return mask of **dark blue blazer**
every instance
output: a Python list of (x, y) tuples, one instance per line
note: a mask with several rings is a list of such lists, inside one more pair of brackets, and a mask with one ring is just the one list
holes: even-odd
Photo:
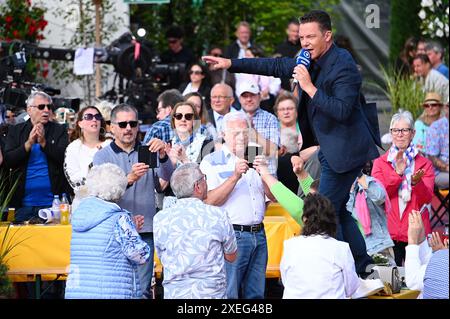
[[(307, 103), (299, 103), (299, 124), (304, 140), (312, 140), (309, 125), (311, 125), (322, 152), (332, 169), (338, 173), (343, 173), (364, 165), (367, 161), (378, 157), (379, 153), (362, 112), (360, 102), (360, 91), (362, 79), (354, 61), (349, 52), (344, 49), (339, 48), (333, 44), (331, 48), (319, 59), (315, 62), (321, 67), (317, 79), (312, 79), (318, 91)], [(259, 58), (255, 59), (232, 59), (232, 65), (229, 71), (234, 72), (267, 75), (282, 78), (291, 78), (295, 65), (295, 58)], [(301, 89), (298, 95), (302, 96)]]

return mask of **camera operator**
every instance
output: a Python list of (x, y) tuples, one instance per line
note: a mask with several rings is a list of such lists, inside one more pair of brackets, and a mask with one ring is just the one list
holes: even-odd
[[(169, 49), (165, 51), (161, 54), (161, 63), (183, 63), (186, 65), (190, 65), (195, 62), (195, 57), (191, 49), (185, 46), (183, 42), (183, 30), (177, 26), (173, 26), (167, 30), (166, 34), (166, 38), (168, 42)], [(181, 83), (180, 79), (174, 74), (170, 74), (170, 84), (169, 88), (174, 88), (178, 89), (180, 87)]]
[(38, 91), (30, 94), (26, 102), (29, 118), (26, 122), (10, 126), (4, 151), (4, 160), (7, 168), (14, 169), (20, 180), (11, 202), (11, 206), (16, 208), (16, 221), (25, 221), (37, 216), (39, 209), (51, 207), (54, 194), (72, 193), (65, 177), (63, 170), (64, 153), (68, 143), (68, 136), (65, 126), (52, 122), (53, 114), (52, 98), (44, 92)]

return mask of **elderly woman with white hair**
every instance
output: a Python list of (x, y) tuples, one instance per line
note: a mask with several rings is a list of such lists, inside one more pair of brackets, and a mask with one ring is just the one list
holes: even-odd
[[(387, 221), (389, 233), (395, 244), (394, 249), (395, 261), (398, 266), (401, 266), (405, 258), (405, 248), (408, 243), (408, 217), (412, 210), (420, 211), (422, 207), (430, 202), (433, 194), (434, 182), (434, 173), (432, 163), (420, 154), (412, 142), (415, 133), (414, 126), (414, 121), (410, 112), (401, 110), (393, 116), (390, 125), (390, 133), (392, 137), (392, 145), (386, 153), (375, 160), (372, 169), (372, 176), (381, 182), (386, 190), (392, 205), (391, 211), (387, 216)], [(429, 217), (429, 211), (425, 209), (422, 215), (426, 234), (431, 233)]]
[[(116, 204), (124, 194), (128, 182), (125, 174), (118, 166), (109, 163), (92, 167), (87, 176), (86, 181), (89, 196), (81, 200), (80, 205), (73, 211), (72, 219), (71, 260), (70, 269), (65, 292), (65, 299), (103, 299), (116, 298), (121, 299), (142, 298), (137, 265), (146, 263), (150, 257), (150, 247), (141, 239), (133, 222), (131, 213), (121, 208)], [(141, 228), (143, 219), (136, 221)]]

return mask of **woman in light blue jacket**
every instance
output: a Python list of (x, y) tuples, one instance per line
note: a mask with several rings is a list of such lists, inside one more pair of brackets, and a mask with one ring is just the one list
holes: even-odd
[(127, 180), (124, 172), (116, 165), (108, 163), (92, 167), (87, 176), (86, 185), (89, 196), (81, 200), (80, 205), (73, 211), (72, 219), (71, 262), (65, 293), (65, 299), (101, 299), (116, 298), (120, 299), (137, 298), (142, 298), (137, 269), (137, 265), (148, 262), (150, 255), (150, 248), (140, 237), (134, 223), (141, 227), (144, 219), (136, 216), (134, 221), (131, 213), (122, 209), (115, 203), (120, 199), (126, 190)]

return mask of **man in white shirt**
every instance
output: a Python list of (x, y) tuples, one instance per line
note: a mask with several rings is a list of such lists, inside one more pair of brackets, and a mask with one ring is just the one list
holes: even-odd
[[(225, 143), (221, 149), (206, 156), (200, 164), (200, 168), (207, 178), (208, 190), (207, 197), (204, 202), (211, 205), (219, 206), (227, 211), (235, 231), (238, 248), (237, 259), (233, 264), (226, 262), (227, 282), (227, 297), (231, 299), (242, 298), (264, 298), (266, 265), (268, 257), (266, 237), (263, 222), (264, 215), (266, 207), (265, 202), (265, 195), (274, 200), (268, 188), (254, 168), (249, 168), (248, 162), (243, 159), (249, 138), (249, 124), (246, 116), (243, 112), (227, 113), (223, 120), (223, 127)], [(257, 156), (254, 163), (265, 162), (264, 156)]]
[[(406, 246), (405, 269), (405, 279), (407, 287), (411, 289), (423, 291), (424, 285), (424, 279), (427, 266), (434, 252), (441, 249), (448, 249), (448, 240), (442, 242), (440, 236), (437, 232), (433, 232), (429, 241), (425, 240), (425, 234), (424, 227), (420, 212), (413, 210), (408, 217), (409, 221), (408, 228), (408, 245)], [(418, 298), (422, 299), (422, 292)]]

